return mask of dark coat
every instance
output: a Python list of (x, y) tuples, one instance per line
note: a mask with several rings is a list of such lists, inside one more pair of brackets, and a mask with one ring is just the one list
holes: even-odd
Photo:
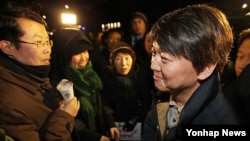
[(124, 76), (116, 73), (115, 69), (112, 66), (106, 67), (102, 78), (103, 84), (104, 86), (102, 92), (103, 103), (114, 111), (114, 117), (115, 121), (127, 122), (129, 120), (134, 117), (138, 117), (140, 122), (144, 121), (144, 119), (150, 107), (151, 103), (150, 86), (149, 88), (150, 83), (147, 81), (145, 81), (145, 75), (143, 70), (139, 70), (141, 69), (136, 65), (130, 72), (128, 75)]
[(250, 124), (250, 120), (249, 122), (250, 116), (250, 109), (249, 105), (250, 101), (250, 65), (248, 65), (236, 79), (229, 84), (225, 86), (224, 87), (224, 92), (225, 96), (230, 102), (234, 107), (238, 115), (241, 119), (241, 123), (244, 124)]
[[(219, 86), (219, 77), (217, 74), (213, 74), (213, 75), (203, 82), (200, 87), (196, 90), (185, 105), (181, 112), (179, 121), (176, 127), (171, 128), (166, 136), (165, 141), (171, 141), (182, 140), (184, 135), (182, 129), (184, 125), (234, 125), (239, 124), (239, 120), (236, 116), (235, 111), (234, 113), (232, 106), (228, 102), (222, 93)], [(146, 128), (150, 128), (152, 129), (144, 129), (150, 131), (154, 131), (158, 126), (154, 127), (157, 123), (150, 123), (148, 118), (148, 122), (145, 122), (144, 127)], [(159, 131), (155, 131), (149, 136), (146, 131), (144, 135), (146, 139), (151, 137), (157, 137), (157, 134), (159, 134)], [(157, 117), (157, 115), (154, 116), (152, 115), (153, 118)], [(152, 114), (156, 114), (153, 111)]]
[(96, 114), (95, 121), (95, 126), (89, 127), (88, 122), (87, 124), (88, 118), (88, 117), (87, 113), (82, 113), (77, 115), (76, 120), (75, 128), (74, 132), (74, 136), (73, 136), (75, 140), (80, 141), (84, 139), (84, 140), (93, 141), (99, 141), (102, 135), (104, 135), (108, 136), (107, 133), (111, 127), (115, 127), (115, 125), (113, 121), (113, 115), (112, 111), (103, 107), (99, 91), (94, 91), (90, 98), (92, 104), (95, 109)]
[[(74, 55), (90, 49), (91, 45), (87, 37), (81, 30), (77, 29), (58, 29), (55, 33), (53, 37), (55, 43), (52, 49), (52, 59), (51, 64), (52, 68), (50, 74), (51, 81), (55, 86), (63, 79), (67, 79), (73, 81), (66, 76), (66, 69), (71, 61), (71, 57)], [(90, 95), (89, 100), (95, 111), (95, 116), (93, 121), (93, 125), (89, 125), (89, 117), (87, 113), (79, 110), (78, 114), (75, 119), (76, 122), (74, 127), (73, 134), (74, 141), (80, 141), (84, 140), (89, 141), (100, 141), (101, 136), (108, 136), (107, 134), (110, 128), (115, 126), (112, 115), (112, 111), (105, 109), (102, 105), (99, 89), (94, 89)], [(80, 94), (79, 95), (74, 87), (74, 92), (75, 96), (79, 98)], [(85, 88), (84, 83), (78, 85), (82, 85), (82, 88)], [(81, 76), (84, 78), (87, 76)]]
[[(89, 141), (99, 141), (103, 135), (108, 136), (108, 132), (111, 127), (115, 127), (115, 124), (113, 118), (113, 114), (112, 110), (105, 108), (102, 103), (99, 89), (93, 90), (89, 100), (94, 108), (96, 114), (93, 127), (88, 125), (89, 118), (87, 114), (88, 113), (78, 112), (78, 114), (75, 118), (75, 124), (73, 132), (73, 137), (74, 141), (88, 140)], [(62, 77), (64, 76), (58, 77), (59, 76), (55, 77), (51, 77), (51, 81), (53, 85), (57, 85), (61, 79), (68, 79), (66, 76)], [(76, 97), (79, 95), (79, 93), (78, 95), (74, 89), (74, 93)]]
[(93, 68), (98, 74), (99, 75), (101, 76), (104, 68), (105, 66), (110, 65), (109, 58), (110, 53), (107, 47), (106, 47), (98, 54), (99, 55), (94, 57), (97, 57), (92, 59), (93, 61), (92, 60), (93, 64)]
[(71, 131), (73, 130), (74, 118), (70, 115), (64, 111), (60, 110), (56, 110), (58, 104), (61, 97), (57, 91), (52, 88), (47, 77), (41, 76), (35, 74), (30, 73), (24, 66), (13, 60), (5, 58), (1, 56), (0, 59), (0, 88), (1, 92), (0, 97), (0, 127), (6, 131), (6, 134), (13, 138), (15, 140), (21, 141), (58, 140), (62, 140), (67, 141), (71, 140)]

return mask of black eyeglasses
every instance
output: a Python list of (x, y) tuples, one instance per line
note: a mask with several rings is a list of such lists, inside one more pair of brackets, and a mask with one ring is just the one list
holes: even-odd
[(29, 42), (25, 41), (18, 40), (17, 42), (31, 44), (33, 44), (37, 46), (37, 48), (45, 47), (49, 47), (47, 46), (52, 47), (53, 45), (53, 41), (52, 40), (42, 41)]

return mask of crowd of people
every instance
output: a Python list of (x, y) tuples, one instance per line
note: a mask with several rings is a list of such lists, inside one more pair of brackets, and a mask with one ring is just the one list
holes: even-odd
[[(204, 4), (188, 5), (188, 6), (165, 14), (150, 26), (147, 16), (141, 10), (131, 14), (130, 25), (131, 29), (129, 34), (124, 34), (123, 29), (111, 29), (101, 33), (98, 41), (90, 39), (85, 32), (77, 28), (59, 28), (55, 30), (52, 36), (48, 35), (46, 22), (39, 14), (28, 7), (14, 6), (9, 5), (1, 8), (0, 15), (0, 129), (0, 140), (17, 141), (48, 141), (52, 140), (69, 141), (118, 141), (122, 139), (124, 132), (131, 133), (140, 123), (140, 141), (156, 141), (183, 140), (185, 135), (183, 131), (184, 125), (249, 125), (250, 110), (247, 105), (250, 101), (249, 76), (250, 66), (250, 29), (242, 30), (237, 39), (237, 51), (235, 60), (230, 60), (230, 53), (235, 40), (232, 29), (224, 13), (215, 7)], [(62, 91), (58, 89), (59, 85), (65, 88), (67, 94), (71, 94), (70, 100), (62, 96)], [(67, 87), (62, 80), (69, 81), (72, 87)]]

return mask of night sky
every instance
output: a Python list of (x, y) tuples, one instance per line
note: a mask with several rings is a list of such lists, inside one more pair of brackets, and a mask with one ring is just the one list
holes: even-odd
[(129, 20), (132, 13), (136, 11), (141, 11), (147, 15), (150, 25), (162, 15), (175, 9), (183, 7), (189, 4), (198, 3), (214, 3), (210, 0), (38, 0), (41, 4), (44, 11), (46, 15), (49, 15), (47, 20), (50, 22), (53, 21), (53, 26), (57, 26), (55, 24), (61, 21), (54, 21), (58, 19), (59, 14), (63, 8), (64, 4), (69, 4), (71, 10), (77, 14), (78, 18), (79, 24), (85, 25), (89, 30), (97, 31), (101, 29), (101, 24), (104, 23), (114, 22), (121, 21), (123, 28), (127, 29), (129, 24)]
[[(235, 30), (241, 30), (242, 28), (249, 27), (249, 21), (247, 16), (247, 21), (244, 16), (249, 10), (250, 4), (250, 0), (2, 0), (5, 1), (15, 1), (24, 4), (29, 5), (42, 14), (46, 14), (49, 30), (51, 30), (60, 27), (60, 13), (65, 11), (64, 5), (66, 4), (70, 5), (68, 11), (74, 12), (77, 16), (78, 20), (78, 24), (85, 26), (87, 31), (93, 32), (97, 32), (101, 30), (101, 24), (112, 22), (116, 22), (120, 21), (125, 31), (128, 29), (129, 21), (131, 14), (136, 11), (142, 11), (147, 15), (150, 26), (160, 17), (164, 14), (171, 11), (175, 9), (181, 8), (189, 4), (207, 3), (216, 7), (222, 10), (226, 14)], [(243, 10), (240, 8), (244, 1), (249, 3), (249, 7)]]

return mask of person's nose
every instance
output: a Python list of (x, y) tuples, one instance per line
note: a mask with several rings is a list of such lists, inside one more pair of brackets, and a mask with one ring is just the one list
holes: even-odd
[(122, 66), (126, 65), (127, 62), (125, 58), (122, 58), (121, 65), (122, 63)]
[(158, 63), (157, 57), (153, 56), (151, 58), (151, 67), (150, 65), (151, 69), (151, 70), (155, 71), (159, 71), (160, 69), (160, 65)]

